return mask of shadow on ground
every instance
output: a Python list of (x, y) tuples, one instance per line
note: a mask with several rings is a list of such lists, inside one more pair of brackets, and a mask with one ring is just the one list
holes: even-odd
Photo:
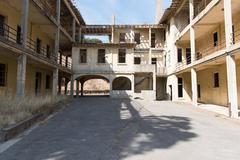
[(25, 160), (105, 160), (119, 160), (128, 158), (129, 156), (138, 155), (150, 152), (156, 149), (167, 149), (180, 142), (188, 141), (197, 136), (195, 133), (191, 132), (191, 119), (186, 117), (172, 116), (155, 116), (134, 102), (127, 100), (115, 100), (108, 98), (87, 97), (74, 100), (71, 106), (60, 113), (48, 122), (42, 125), (21, 141), (0, 155), (0, 159), (8, 160), (12, 159)]

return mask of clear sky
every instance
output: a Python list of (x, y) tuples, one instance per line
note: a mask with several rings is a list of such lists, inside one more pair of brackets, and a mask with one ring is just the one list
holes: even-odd
[[(156, 0), (74, 0), (76, 3), (83, 17), (87, 24), (111, 24), (112, 22), (112, 15), (115, 15), (116, 19), (116, 24), (143, 24), (147, 23), (151, 24), (155, 23), (156, 5)], [(163, 8), (167, 8), (169, 5), (171, 0), (163, 0), (164, 4)]]

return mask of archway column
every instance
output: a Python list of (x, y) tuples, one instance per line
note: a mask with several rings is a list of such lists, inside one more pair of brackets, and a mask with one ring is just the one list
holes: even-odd
[(76, 80), (76, 97), (79, 97), (79, 80)]

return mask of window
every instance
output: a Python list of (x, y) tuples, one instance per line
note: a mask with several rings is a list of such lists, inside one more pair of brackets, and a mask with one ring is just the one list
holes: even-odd
[(183, 79), (182, 78), (178, 78), (178, 97), (181, 98), (183, 97)]
[(191, 48), (186, 48), (186, 54), (187, 64), (190, 64), (191, 62)]
[(201, 89), (200, 84), (198, 84), (197, 89), (198, 94), (198, 98), (201, 98)]
[(98, 63), (105, 63), (105, 49), (98, 49)]
[(46, 75), (46, 89), (51, 89), (51, 76), (50, 75)]
[(134, 64), (141, 64), (141, 57), (134, 57)]
[(135, 37), (134, 38), (136, 43), (139, 44), (141, 43), (140, 40), (141, 42), (140, 37), (141, 37), (140, 33), (135, 33)]
[(126, 49), (119, 49), (118, 60), (119, 63), (126, 63)]
[(179, 47), (177, 51), (178, 55), (178, 63), (182, 62), (182, 49), (180, 48)]
[(21, 44), (21, 28), (18, 24), (17, 29), (17, 35), (16, 42), (19, 44)]
[(0, 16), (0, 36), (4, 36), (4, 25), (5, 17), (1, 15)]
[(87, 63), (87, 50), (85, 49), (80, 49), (80, 63)]
[(0, 62), (0, 86), (6, 86), (6, 80), (7, 68), (6, 64), (1, 64)]
[(233, 24), (232, 29), (232, 36), (233, 34), (232, 39), (234, 45), (235, 43), (235, 28)]
[(152, 57), (151, 62), (153, 65), (157, 64), (157, 58), (153, 58)]
[(38, 38), (37, 37), (36, 44), (36, 52), (40, 54), (41, 52), (41, 40)]
[(151, 48), (155, 48), (155, 42), (156, 44), (155, 40), (156, 41), (155, 33), (151, 33)]
[(50, 48), (50, 46), (48, 44), (46, 47), (46, 55), (49, 59), (51, 57)]
[(219, 73), (214, 73), (214, 88), (218, 88), (220, 86), (219, 79)]
[(218, 33), (216, 31), (213, 35), (214, 46), (215, 48), (218, 44)]
[(125, 39), (126, 33), (120, 33), (120, 35), (119, 39), (120, 37), (119, 41), (121, 42), (125, 42), (127, 40)]

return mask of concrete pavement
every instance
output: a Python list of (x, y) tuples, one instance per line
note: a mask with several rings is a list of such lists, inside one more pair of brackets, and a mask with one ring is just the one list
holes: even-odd
[(42, 124), (21, 140), (0, 155), (0, 160), (84, 160), (157, 160), (162, 159), (173, 160), (178, 159), (193, 160), (234, 160), (239, 159), (240, 151), (240, 124), (225, 120), (195, 109), (190, 105), (171, 103), (173, 102), (151, 102), (140, 105), (141, 101), (137, 102), (136, 101), (111, 99), (104, 97), (99, 98), (93, 97), (75, 99), (71, 106), (59, 113), (47, 122)]

